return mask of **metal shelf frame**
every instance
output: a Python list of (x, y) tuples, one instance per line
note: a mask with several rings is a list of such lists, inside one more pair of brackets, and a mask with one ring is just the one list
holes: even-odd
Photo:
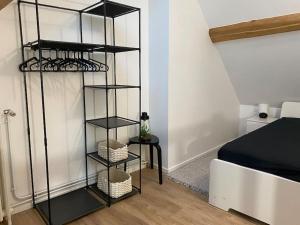
[[(43, 52), (51, 50), (72, 51), (80, 52), (82, 56), (86, 52), (105, 54), (105, 63), (107, 66), (108, 60), (108, 54), (113, 54), (113, 84), (108, 84), (108, 71), (104, 72), (105, 76), (105, 85), (85, 85), (85, 72), (81, 72), (82, 82), (84, 121), (87, 121), (86, 108), (86, 89), (93, 88), (103, 89), (105, 93), (106, 97), (105, 103), (106, 107), (106, 125), (101, 127), (106, 129), (107, 148), (109, 146), (109, 129), (115, 129), (115, 138), (118, 139), (118, 126), (110, 127), (109, 120), (109, 100), (108, 95), (111, 90), (114, 92), (114, 117), (129, 121), (128, 125), (124, 125), (119, 127), (134, 125), (139, 126), (139, 137), (141, 134), (141, 119), (135, 121), (120, 117), (118, 117), (117, 104), (117, 90), (122, 89), (137, 88), (139, 91), (139, 115), (141, 115), (141, 75), (142, 71), (141, 54), (141, 9), (107, 0), (102, 0), (95, 4), (84, 9), (77, 9), (39, 3), (38, 0), (30, 1), (18, 0), (18, 10), (22, 56), (22, 61), (25, 62), (25, 50), (30, 48), (34, 51), (38, 52), (38, 58), (40, 65), (42, 62)], [(110, 175), (109, 167), (123, 163), (119, 162), (112, 164), (109, 160), (109, 152), (107, 152), (107, 161), (98, 158), (93, 156), (93, 152), (88, 152), (87, 143), (87, 130), (88, 122), (84, 122), (85, 160), (85, 169), (86, 185), (81, 189), (73, 191), (58, 197), (51, 197), (51, 188), (49, 174), (48, 141), (47, 138), (46, 101), (44, 91), (44, 72), (41, 68), (39, 71), (41, 93), (42, 117), (44, 143), (47, 197), (46, 201), (37, 203), (34, 181), (33, 164), (32, 141), (30, 127), (29, 100), (27, 78), (28, 72), (23, 72), (23, 76), (25, 100), (26, 123), (27, 129), (31, 181), (32, 197), (33, 206), (37, 209), (46, 224), (53, 225), (60, 225), (68, 223), (90, 213), (105, 207), (102, 202), (95, 199), (91, 192), (95, 193), (106, 202), (108, 206), (142, 191), (141, 172), (142, 167), (141, 144), (139, 148), (139, 155), (132, 153), (129, 158), (123, 162), (135, 160), (139, 160), (139, 187), (135, 187), (133, 192), (119, 199), (114, 199), (110, 198), (109, 183), (108, 186), (108, 195), (105, 195), (93, 185), (89, 185), (88, 168), (89, 158), (99, 163), (106, 164), (108, 179)], [(78, 43), (51, 41), (41, 39), (40, 7), (44, 7), (52, 9), (69, 11), (78, 13), (80, 30), (80, 42)], [(115, 33), (115, 18), (125, 15), (131, 13), (138, 13), (139, 25), (139, 45), (137, 48), (116, 46)], [(130, 51), (137, 51), (139, 55), (139, 85), (117, 85), (116, 62), (116, 54), (120, 52), (127, 52)], [(103, 16), (104, 36), (104, 44), (85, 44), (83, 41), (83, 14), (93, 16)], [(37, 41), (24, 44), (22, 13), (21, 8), (23, 4), (34, 6), (36, 17)], [(74, 202), (83, 203), (78, 205), (82, 208), (77, 208), (78, 215), (74, 214), (74, 209), (69, 215), (55, 207)], [(112, 24), (112, 29), (113, 41), (112, 45), (108, 45), (107, 37), (108, 33), (107, 24), (109, 19)]]
[[(86, 120), (85, 126), (86, 148), (86, 158), (91, 158), (92, 154), (87, 150), (87, 126), (90, 125), (97, 126), (106, 129), (107, 150), (109, 146), (109, 135), (110, 129), (115, 129), (115, 139), (118, 140), (118, 128), (126, 126), (137, 125), (139, 126), (139, 132), (141, 129), (141, 120), (139, 117), (139, 121), (136, 121), (124, 118), (118, 116), (117, 97), (117, 93), (119, 89), (137, 88), (139, 91), (139, 115), (141, 115), (141, 44), (141, 10), (138, 8), (127, 6), (119, 3), (115, 3), (107, 0), (102, 0), (102, 1), (84, 9), (80, 13), (81, 38), (81, 42), (84, 43), (84, 40), (82, 30), (83, 23), (82, 14), (90, 14), (104, 17), (103, 18), (104, 34), (104, 46), (108, 46), (108, 32), (107, 26), (108, 22), (112, 22), (112, 33), (113, 41), (112, 46), (116, 46), (115, 22), (115, 18), (130, 13), (138, 12), (139, 21), (139, 46), (136, 48), (132, 48), (131, 51), (138, 51), (139, 57), (139, 82), (138, 86), (121, 86), (117, 84), (116, 63), (116, 57), (117, 51), (111, 51), (109, 47), (104, 49), (105, 59), (104, 64), (107, 64), (108, 58), (108, 54), (113, 54), (113, 83), (112, 85), (108, 83), (108, 72), (105, 72), (105, 85), (99, 86), (105, 93), (106, 116), (105, 118), (90, 120)], [(108, 96), (111, 89), (114, 91), (114, 117), (109, 117), (109, 101)], [(100, 190), (95, 192), (95, 187), (93, 186), (92, 190), (101, 198), (106, 201), (108, 206), (126, 198), (113, 199), (107, 197), (103, 198), (103, 194)], [(139, 161), (139, 181), (140, 187), (136, 188), (140, 194), (142, 189), (141, 175), (142, 164), (141, 153), (141, 144), (139, 147), (139, 157), (137, 158)], [(116, 6), (124, 9), (128, 8), (128, 11), (119, 13), (115, 11), (116, 15), (112, 13), (108, 14), (107, 6)], [(84, 90), (85, 93), (86, 88), (93, 88), (98, 86), (86, 85), (85, 82), (85, 73), (82, 73)], [(110, 166), (107, 166), (107, 176), (110, 177)], [(94, 9), (101, 9), (102, 14), (97, 14)], [(86, 103), (85, 101), (86, 95), (84, 93), (84, 109)], [(109, 152), (107, 152), (107, 160), (109, 163)], [(91, 187), (87, 179), (86, 183), (88, 187)], [(108, 183), (108, 192), (110, 196), (110, 187)], [(86, 119), (86, 111), (84, 115)], [(98, 163), (102, 163), (98, 159)], [(134, 190), (133, 194), (136, 193)]]

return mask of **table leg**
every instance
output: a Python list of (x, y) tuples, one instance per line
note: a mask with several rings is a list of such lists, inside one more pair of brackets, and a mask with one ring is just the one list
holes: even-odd
[(162, 184), (163, 180), (162, 182), (162, 153), (161, 148), (159, 144), (155, 145), (155, 146), (157, 150), (158, 162), (159, 178), (159, 184)]
[(151, 169), (153, 169), (154, 168), (153, 163), (153, 146), (154, 145), (150, 144), (150, 161)]

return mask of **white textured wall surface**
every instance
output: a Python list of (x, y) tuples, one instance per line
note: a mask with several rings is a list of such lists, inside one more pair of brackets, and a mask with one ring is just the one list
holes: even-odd
[[(82, 82), (80, 73), (49, 73), (44, 76), (46, 108), (50, 170), (50, 179), (52, 188), (60, 185), (69, 183), (83, 178), (85, 174), (84, 139), (83, 131), (84, 120), (83, 115)], [(17, 13), (17, 5), (13, 3), (0, 12), (0, 88), (1, 92), (0, 99), (0, 109), (10, 108), (17, 112), (17, 117), (10, 120), (11, 148), (17, 195), (24, 196), (30, 194), (30, 184), (27, 137), (26, 130), (25, 105), (22, 74), (18, 70), (21, 59), (19, 28)], [(30, 121), (32, 129), (32, 145), (36, 191), (41, 191), (45, 189), (45, 163), (42, 128), (40, 83), (38, 74), (32, 74), (28, 77), (30, 116)], [(40, 12), (40, 18), (42, 38), (66, 41), (80, 41), (79, 26), (79, 16), (73, 13), (56, 10), (47, 10), (43, 8)], [(142, 70), (143, 102), (142, 107), (143, 111), (149, 111), (148, 86), (148, 0), (120, 0), (119, 2), (142, 8)], [(138, 53), (123, 53), (117, 56), (117, 67), (118, 83), (123, 84), (138, 84)], [(135, 14), (116, 19), (117, 45), (138, 46), (138, 16)], [(118, 96), (119, 102), (119, 115), (134, 119), (138, 119), (138, 91), (128, 91), (122, 90)], [(103, 43), (103, 20), (97, 17), (84, 16), (84, 42)], [(98, 91), (93, 92), (89, 91), (87, 97), (88, 118), (103, 116), (105, 111), (104, 92)], [(35, 25), (34, 8), (30, 6), (21, 9), (24, 16), (24, 42), (37, 40)], [(72, 0), (68, 1), (51, 0), (45, 1), (40, 0), (41, 3), (58, 4), (64, 6), (81, 9), (95, 2), (95, 1)], [(88, 129), (89, 140), (88, 144), (89, 150), (93, 150), (95, 146), (95, 140), (104, 139), (100, 135), (102, 131), (96, 132), (93, 127)], [(127, 142), (126, 137), (137, 134), (137, 126), (120, 130), (121, 139)], [(103, 81), (105, 74), (88, 74), (86, 82), (97, 84)], [(6, 133), (1, 123), (1, 135), (0, 150), (7, 154), (8, 148), (6, 141)], [(9, 196), (13, 204), (22, 202)], [(99, 56), (98, 60), (103, 60), (103, 56)], [(110, 64), (113, 58), (108, 58)], [(108, 99), (114, 99), (111, 94)], [(112, 25), (108, 25), (109, 30)]]
[(208, 26), (203, 15), (200, 1), (196, 0), (184, 1), (174, 0), (170, 2), (170, 35), (169, 88), (169, 123), (169, 141), (168, 152), (169, 170), (184, 162), (222, 144), (238, 135), (239, 102), (220, 56), (217, 50), (210, 40), (208, 33)]
[(150, 45), (149, 54), (150, 52), (150, 79), (149, 83), (150, 97), (150, 117), (152, 132), (157, 135), (160, 139), (163, 154), (162, 159), (164, 168), (168, 168), (168, 114), (169, 110), (168, 105), (168, 84), (169, 80), (168, 76), (169, 70), (169, 0), (149, 0), (149, 23), (150, 29), (149, 33), (150, 37), (149, 41)]
[[(264, 102), (276, 107), (280, 107), (283, 101), (300, 101), (300, 92), (299, 88), (300, 82), (299, 76), (300, 72), (300, 64), (298, 63), (300, 55), (300, 43), (299, 45), (300, 31), (292, 32), (253, 38), (229, 41), (216, 44), (241, 103), (248, 105), (255, 105)], [(227, 25), (240, 22), (245, 21), (289, 14), (299, 12), (300, 8), (300, 2), (297, 0), (288, 0), (284, 1), (278, 0), (268, 0), (262, 1), (258, 0), (248, 1), (230, 0), (226, 1), (212, 0), (199, 0), (203, 9), (204, 14), (210, 28), (218, 26)]]
[(294, 32), (248, 39), (226, 42), (217, 44), (219, 50), (241, 103), (249, 105), (255, 105), (261, 103), (267, 103), (275, 107), (280, 107), (284, 101), (300, 101), (300, 81), (299, 77), (300, 71), (300, 65), (298, 61), (300, 54), (300, 46), (299, 42), (300, 36), (300, 32)]
[(295, 13), (298, 13), (300, 9), (300, 2), (297, 0), (263, 0), (265, 1), (257, 0), (246, 1), (234, 0), (228, 0), (224, 1), (216, 0), (197, 0), (200, 2), (209, 27), (213, 27), (227, 25), (235, 23), (268, 17), (272, 17), (277, 16)]

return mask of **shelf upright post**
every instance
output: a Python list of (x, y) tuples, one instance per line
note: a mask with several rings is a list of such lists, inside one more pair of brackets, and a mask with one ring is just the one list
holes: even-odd
[[(45, 105), (44, 86), (42, 67), (40, 66), (40, 83), (41, 87), (42, 107), (43, 124), (44, 138), (45, 157), (46, 167), (46, 174), (47, 188), (47, 192), (48, 202), (47, 200), (48, 206), (49, 224), (52, 225), (51, 210), (50, 188), (49, 173), (48, 155), (47, 138), (47, 129), (46, 122)], [(37, 31), (38, 39), (39, 59), (39, 64), (41, 65), (42, 63), (42, 50), (40, 44), (41, 39), (40, 30), (39, 11), (39, 7), (38, 0), (35, 0), (36, 19)]]
[[(82, 82), (83, 100), (84, 118), (84, 136), (85, 154), (85, 163), (86, 181), (86, 187), (88, 187), (88, 158), (87, 153), (88, 155), (87, 142), (87, 135), (86, 112), (86, 103), (85, 90), (86, 92), (85, 85), (85, 74), (86, 73), (82, 72)], [(82, 13), (80, 10), (79, 14), (80, 18), (80, 35), (81, 43), (83, 43), (83, 33), (82, 28), (83, 30), (82, 17)], [(81, 52), (81, 56), (83, 59), (83, 52)]]
[[(27, 130), (28, 142), (28, 146), (30, 165), (31, 184), (32, 192), (32, 197), (33, 207), (36, 207), (35, 198), (34, 180), (33, 171), (32, 149), (31, 144), (31, 139), (30, 124), (29, 111), (28, 96), (27, 81), (26, 72), (23, 72), (24, 94), (25, 92), (25, 102), (26, 120)], [(18, 0), (18, 10), (19, 22), (21, 47), (22, 59), (23, 63), (25, 60), (24, 48), (23, 29), (22, 21), (21, 8), (21, 4), (20, 0)]]
[[(141, 61), (141, 9), (138, 10), (139, 16), (139, 139), (141, 139), (141, 125), (142, 103), (141, 94), (142, 96), (141, 90), (142, 82), (141, 77), (142, 73), (141, 66), (142, 68)], [(139, 191), (141, 194), (142, 190), (142, 146), (140, 142), (139, 149), (140, 159), (139, 164), (140, 168), (139, 173), (140, 189)]]
[[(109, 208), (111, 206), (110, 189), (110, 167), (109, 148), (109, 130), (110, 132), (109, 125), (109, 121), (108, 123), (109, 117), (109, 105), (108, 96), (109, 92), (108, 87), (108, 73), (106, 70), (105, 74), (106, 88), (106, 125), (107, 129), (106, 130), (107, 134), (106, 140), (107, 138), (107, 159), (108, 163), (107, 170), (108, 188), (108, 204)], [(104, 12), (104, 35), (105, 47), (107, 44), (107, 9), (106, 0), (103, 0)], [(105, 65), (107, 65), (107, 59), (108, 53), (106, 47), (105, 49)]]
[[(117, 118), (118, 113), (117, 108), (117, 89), (115, 89), (114, 92), (114, 105), (115, 103), (114, 107), (115, 115)], [(114, 53), (114, 85), (117, 85), (116, 67), (116, 54), (114, 51), (113, 55)], [(112, 27), (113, 31), (113, 46), (115, 46), (116, 45), (115, 40), (115, 18), (112, 19), (113, 29)], [(115, 137), (117, 141), (118, 138), (118, 130), (116, 127), (115, 132)]]

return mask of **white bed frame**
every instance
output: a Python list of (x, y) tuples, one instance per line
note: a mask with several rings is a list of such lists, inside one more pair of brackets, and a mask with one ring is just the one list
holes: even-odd
[[(209, 203), (214, 206), (227, 211), (232, 209), (272, 225), (300, 225), (300, 183), (260, 171), (241, 166), (221, 160), (216, 159), (211, 162), (210, 169)], [(281, 117), (292, 117), (300, 118), (300, 103), (287, 102), (282, 105)]]

